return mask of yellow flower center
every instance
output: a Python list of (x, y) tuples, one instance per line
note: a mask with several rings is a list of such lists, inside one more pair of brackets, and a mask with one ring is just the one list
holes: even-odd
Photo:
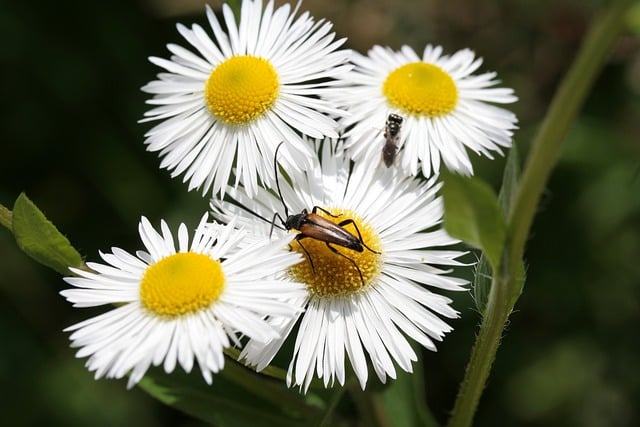
[[(382, 257), (380, 253), (382, 248), (381, 240), (371, 225), (365, 222), (353, 211), (332, 208), (327, 210), (336, 218), (319, 211), (316, 213), (334, 223), (338, 223), (348, 219), (353, 219), (362, 236), (362, 241), (376, 253), (369, 250), (363, 245), (363, 251), (359, 252), (335, 244), (331, 244), (342, 256), (331, 251), (324, 241), (312, 238), (304, 238), (301, 242), (308, 253), (309, 257), (300, 246), (300, 242), (296, 241), (292, 242), (292, 249), (302, 254), (306, 259), (289, 269), (289, 273), (294, 280), (304, 283), (312, 294), (325, 297), (347, 295), (360, 291), (371, 284), (381, 271), (382, 263)], [(357, 239), (358, 234), (353, 224), (348, 224), (343, 227)], [(310, 257), (313, 263), (313, 269), (309, 259)], [(362, 275), (362, 280), (358, 270)]]
[(217, 117), (227, 123), (234, 124), (241, 124), (246, 123), (261, 115), (273, 105), (279, 92), (279, 80), (275, 69), (268, 60), (253, 56), (234, 56), (219, 64), (211, 73), (205, 85), (205, 100), (210, 111)]
[(172, 255), (162, 259), (146, 269), (140, 284), (140, 297), (143, 306), (152, 313), (162, 317), (177, 317), (207, 308), (220, 296), (225, 284), (225, 277), (220, 262), (206, 255), (192, 252), (185, 252)]
[(426, 116), (431, 118), (448, 114), (455, 108), (458, 100), (458, 92), (456, 84), (450, 75), (437, 66), (423, 62), (414, 62), (398, 67), (389, 74), (384, 82), (382, 90), (388, 101), (392, 106), (401, 110), (408, 114)]

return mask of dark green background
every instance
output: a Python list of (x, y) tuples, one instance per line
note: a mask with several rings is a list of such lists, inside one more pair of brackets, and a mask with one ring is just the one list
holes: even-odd
[[(570, 134), (539, 208), (527, 250), (528, 282), (508, 326), (476, 419), (476, 425), (557, 426), (631, 426), (640, 424), (640, 332), (640, 55), (638, 38), (621, 38)], [(160, 169), (156, 154), (145, 152), (142, 135), (150, 126), (135, 123), (147, 109), (140, 88), (160, 71), (145, 59), (151, 55), (167, 57), (166, 42), (185, 44), (176, 31), (174, 22), (204, 22), (203, 7), (197, 2), (114, 1), (110, 2), (23, 1), (0, 2), (0, 66), (2, 78), (2, 113), (0, 117), (0, 202), (10, 208), (20, 191), (25, 191), (88, 260), (98, 260), (97, 252), (116, 246), (132, 251), (141, 248), (136, 230), (139, 216), (196, 224), (208, 202)], [(482, 71), (497, 70), (505, 86), (514, 87), (521, 101), (513, 106), (521, 121), (515, 140), (524, 154), (556, 87), (572, 59), (598, 3), (575, 1), (475, 1), (420, 2), (362, 1), (326, 2), (307, 0), (301, 8), (333, 21), (339, 36), (349, 38), (349, 46), (364, 52), (374, 43), (398, 47), (407, 43), (420, 52), (427, 42), (443, 45), (448, 53), (469, 46), (486, 60)], [(91, 310), (73, 310), (57, 293), (66, 286), (58, 276), (20, 253), (7, 230), (0, 230), (0, 377), (3, 389), (0, 407), (5, 425), (118, 426), (198, 425), (196, 421), (159, 404), (139, 390), (126, 391), (122, 381), (94, 380), (69, 347), (63, 328), (89, 316)], [(434, 352), (424, 355), (428, 402), (438, 420), (446, 420), (466, 363), (479, 319), (469, 294), (455, 295), (462, 318), (452, 323), (456, 329)], [(478, 174), (498, 188), (504, 160), (489, 161), (471, 155)]]

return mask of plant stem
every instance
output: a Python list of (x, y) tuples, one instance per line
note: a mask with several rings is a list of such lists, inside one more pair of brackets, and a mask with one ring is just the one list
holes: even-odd
[(346, 388), (344, 387), (340, 387), (334, 390), (322, 417), (318, 422), (317, 427), (323, 427), (330, 426), (332, 421), (332, 417), (338, 404), (341, 400), (344, 395)]
[(374, 392), (360, 389), (359, 384), (355, 381), (347, 381), (345, 387), (347, 387), (351, 398), (356, 406), (359, 417), (358, 418), (359, 425), (371, 427), (389, 427), (384, 417), (384, 412), (380, 404), (376, 399)]
[(497, 351), (505, 324), (512, 308), (509, 304), (506, 292), (507, 288), (505, 278), (494, 275), (482, 324), (474, 345), (469, 363), (455, 403), (449, 423), (449, 427), (455, 427), (470, 426), (471, 424)]
[(622, 18), (634, 0), (613, 0), (602, 16), (592, 25), (574, 62), (554, 97), (540, 129), (533, 143), (509, 217), (507, 235), (500, 266), (494, 274), (485, 314), (449, 422), (449, 427), (462, 427), (471, 425), (503, 332), (504, 326), (515, 303), (518, 287), (517, 276), (523, 256), (525, 244), (541, 193), (556, 162), (561, 144), (571, 123), (578, 112), (621, 29)]
[(555, 96), (532, 146), (522, 177), (521, 184), (509, 220), (509, 233), (510, 241), (506, 248), (508, 250), (510, 265), (515, 266), (522, 258), (526, 241), (541, 193), (556, 162), (560, 146), (574, 118), (581, 107), (611, 48), (621, 31), (624, 15), (634, 0), (615, 0), (609, 3), (609, 7), (592, 26), (585, 38), (583, 45)]
[(320, 417), (322, 412), (319, 408), (309, 405), (301, 398), (299, 394), (289, 389), (281, 382), (277, 382), (264, 378), (259, 378), (257, 374), (248, 368), (235, 361), (225, 360), (225, 367), (219, 374), (232, 382), (249, 390), (256, 395), (270, 402), (311, 417)]

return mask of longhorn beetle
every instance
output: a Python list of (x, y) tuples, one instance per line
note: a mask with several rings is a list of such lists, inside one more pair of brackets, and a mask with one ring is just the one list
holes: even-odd
[[(274, 214), (271, 224), (271, 233), (277, 217), (286, 230), (296, 230), (300, 232), (295, 239), (303, 250), (308, 258), (313, 271), (315, 271), (313, 261), (308, 251), (300, 241), (305, 238), (310, 238), (324, 242), (332, 252), (346, 259), (354, 265), (364, 286), (364, 280), (360, 269), (355, 261), (337, 250), (333, 245), (341, 246), (361, 253), (365, 248), (375, 254), (379, 254), (364, 243), (361, 233), (353, 219), (346, 219), (336, 224), (317, 214), (317, 210), (337, 219), (341, 215), (334, 215), (319, 206), (314, 206), (310, 214), (306, 208), (299, 214), (289, 215), (288, 209), (283, 199), (281, 190), (279, 185), (277, 157), (279, 149), (284, 144), (284, 140), (277, 146), (274, 156), (274, 165), (277, 189), (284, 208), (286, 220), (282, 218), (278, 212)], [(353, 224), (358, 237), (347, 231), (344, 227), (349, 224)]]
[(397, 145), (400, 131), (403, 120), (401, 116), (391, 113), (388, 116), (385, 126), (385, 131), (384, 136), (386, 140), (382, 150), (382, 154), (383, 160), (386, 166), (389, 167), (394, 163), (397, 152)]

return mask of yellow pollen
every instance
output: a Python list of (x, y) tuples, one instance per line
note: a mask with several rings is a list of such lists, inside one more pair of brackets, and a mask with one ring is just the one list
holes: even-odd
[(230, 124), (242, 124), (251, 121), (271, 108), (277, 97), (280, 85), (276, 71), (268, 60), (253, 56), (234, 56), (219, 64), (211, 73), (205, 85), (205, 100), (210, 112), (223, 121)]
[[(348, 219), (353, 219), (360, 232), (364, 243), (376, 253), (372, 252), (363, 246), (362, 252), (346, 248), (336, 244), (331, 244), (337, 251), (354, 261), (357, 267), (346, 258), (331, 251), (324, 241), (308, 237), (301, 240), (302, 244), (307, 251), (313, 263), (313, 269), (306, 253), (300, 246), (300, 242), (294, 241), (291, 245), (292, 249), (302, 254), (305, 260), (289, 269), (289, 273), (293, 279), (305, 283), (311, 293), (320, 296), (339, 296), (355, 293), (372, 284), (381, 271), (382, 263), (382, 246), (380, 238), (371, 225), (365, 222), (353, 211), (332, 208), (328, 210), (335, 218), (320, 211), (316, 213), (336, 224)], [(353, 224), (348, 224), (342, 227), (357, 239), (358, 234)], [(358, 272), (358, 267), (362, 275), (362, 280)]]
[(172, 318), (199, 311), (208, 307), (219, 297), (225, 285), (225, 277), (220, 262), (206, 255), (192, 252), (173, 254), (149, 266), (144, 273), (140, 286), (140, 297), (143, 306), (152, 313), (159, 316)]
[(454, 109), (458, 100), (458, 92), (456, 84), (450, 75), (437, 66), (423, 62), (414, 62), (398, 67), (388, 75), (383, 85), (382, 90), (388, 101), (392, 106), (401, 110), (408, 114), (431, 117), (446, 115)]

